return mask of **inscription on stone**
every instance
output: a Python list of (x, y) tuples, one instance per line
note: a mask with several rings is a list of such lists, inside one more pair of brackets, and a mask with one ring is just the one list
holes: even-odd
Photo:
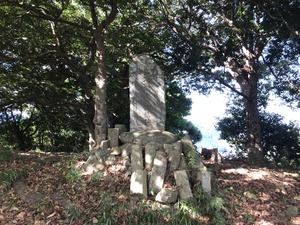
[(166, 109), (165, 106), (165, 93), (164, 76), (163, 72), (157, 64), (147, 55), (142, 54), (135, 57), (130, 64), (129, 69), (129, 77), (130, 99), (130, 131), (155, 130), (165, 130)]

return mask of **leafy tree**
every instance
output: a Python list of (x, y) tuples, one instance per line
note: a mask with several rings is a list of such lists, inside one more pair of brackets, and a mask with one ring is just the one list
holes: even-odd
[[(36, 132), (32, 125), (34, 115), (32, 111), (33, 109), (26, 110), (24, 106), (18, 108), (11, 106), (5, 108), (0, 115), (1, 132), (3, 140), (1, 144), (4, 146), (11, 144), (11, 147), (19, 149), (23, 151), (32, 148), (33, 136)], [(27, 115), (24, 119), (24, 114), (25, 112)]]
[[(2, 46), (2, 56), (6, 61), (10, 60), (13, 65), (10, 66), (15, 67), (13, 63), (21, 65), (27, 60), (33, 59), (30, 63), (40, 62), (41, 68), (45, 68), (44, 74), (48, 72), (50, 76), (55, 72), (57, 79), (63, 83), (68, 83), (72, 80), (79, 81), (83, 87), (81, 91), (82, 97), (93, 103), (94, 107), (94, 113), (93, 122), (88, 121), (89, 125), (90, 142), (91, 146), (96, 147), (106, 138), (107, 121), (106, 106), (106, 88), (107, 84), (106, 73), (105, 48), (105, 39), (108, 25), (112, 23), (117, 14), (117, 1), (103, 2), (99, 4), (92, 1), (86, 1), (73, 2), (61, 0), (54, 3), (46, 1), (23, 2), (15, 1), (2, 1), (1, 8), (3, 12), (2, 16), (3, 22), (0, 24), (11, 29), (13, 25), (12, 22), (17, 23), (15, 33), (10, 39), (4, 38), (3, 40), (13, 43), (11, 49), (7, 48), (4, 42)], [(25, 47), (29, 50), (26, 55), (25, 51), (20, 51), (18, 42), (24, 42)], [(39, 34), (32, 38), (36, 38), (37, 47), (29, 36), (34, 34)], [(96, 86), (94, 94), (91, 89), (91, 78)], [(54, 91), (60, 91), (60, 87), (55, 82)], [(66, 77), (61, 76), (60, 71), (68, 73)], [(11, 65), (4, 64), (4, 71)], [(44, 60), (48, 56), (51, 57), (50, 61)], [(41, 57), (45, 57), (43, 60), (37, 60)], [(31, 40), (27, 42), (21, 40)], [(22, 69), (18, 70), (23, 73)]]
[[(127, 69), (130, 58), (136, 53), (151, 52), (154, 58), (158, 58), (158, 54), (153, 51), (159, 52), (164, 46), (164, 39), (158, 38), (153, 38), (153, 32), (162, 30), (161, 26), (154, 30), (144, 30), (151, 22), (147, 19), (149, 4), (144, 1), (118, 1), (119, 18), (117, 15), (117, 0), (100, 2), (90, 1), (70, 1), (62, 0), (54, 2), (44, 1), (28, 1), (22, 2), (14, 0), (12, 1), (1, 1), (0, 6), (1, 15), (0, 25), (3, 32), (0, 41), (0, 77), (2, 85), (0, 96), (0, 109), (12, 106), (20, 107), (24, 104), (33, 105), (51, 124), (43, 126), (38, 132), (57, 134), (49, 139), (52, 144), (62, 134), (55, 131), (54, 124), (60, 129), (64, 124), (69, 133), (72, 128), (81, 133), (84, 129), (88, 129), (90, 150), (97, 147), (106, 135), (107, 123), (107, 110), (110, 117), (114, 117), (114, 123), (128, 121), (128, 109)], [(37, 138), (38, 142), (44, 142)], [(72, 123), (78, 125), (73, 127)]]
[[(283, 117), (274, 113), (271, 114), (264, 111), (262, 106), (260, 109), (260, 115), (262, 131), (262, 137), (263, 153), (266, 158), (276, 163), (279, 163), (300, 165), (300, 138), (299, 125), (292, 122), (288, 124), (283, 123)], [(241, 107), (241, 101), (235, 100), (228, 110), (231, 116), (224, 117), (217, 123), (217, 128), (221, 133), (221, 138), (227, 140), (234, 148), (238, 152), (245, 153), (245, 146), (247, 143), (247, 137), (245, 127), (245, 111)]]
[[(174, 73), (184, 73), (189, 86), (205, 92), (212, 87), (219, 89), (226, 87), (243, 97), (245, 112), (246, 142), (245, 146), (251, 160), (258, 163), (263, 161), (263, 151), (261, 127), (258, 102), (258, 87), (265, 74), (260, 74), (260, 69), (267, 61), (280, 55), (285, 56), (284, 52), (289, 52), (290, 56), (296, 58), (300, 51), (290, 51), (289, 48), (298, 49), (299, 39), (299, 16), (300, 6), (298, 1), (267, 1), (259, 2), (251, 0), (241, 1), (182, 1), (178, 2), (159, 0), (156, 5), (160, 18), (172, 33), (169, 37), (167, 44), (166, 53), (169, 57)], [(277, 73), (279, 77), (285, 80), (283, 74)], [(284, 76), (290, 77), (291, 73)], [(276, 54), (274, 51), (276, 45)]]

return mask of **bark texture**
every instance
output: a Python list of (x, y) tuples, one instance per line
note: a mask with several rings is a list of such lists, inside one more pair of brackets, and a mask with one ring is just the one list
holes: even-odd
[(108, 25), (113, 22), (116, 17), (117, 13), (117, 0), (112, 0), (111, 3), (110, 13), (108, 15), (105, 20), (99, 21), (97, 13), (96, 8), (93, 1), (90, 1), (90, 7), (92, 16), (93, 24), (95, 31), (94, 36), (96, 49), (95, 50), (95, 54), (97, 62), (96, 69), (94, 77), (96, 86), (94, 104), (94, 116), (93, 120), (94, 128), (94, 133), (89, 135), (90, 141), (93, 145), (92, 149), (99, 148), (102, 141), (106, 140), (107, 135), (108, 123), (107, 111), (106, 100), (107, 78), (106, 70), (105, 53), (105, 39)]

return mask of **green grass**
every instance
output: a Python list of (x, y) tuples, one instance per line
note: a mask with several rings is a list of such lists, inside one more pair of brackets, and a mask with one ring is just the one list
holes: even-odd
[(26, 175), (26, 173), (22, 171), (15, 171), (10, 170), (6, 171), (0, 171), (0, 185), (2, 185), (7, 186), (11, 184), (18, 179), (24, 178)]

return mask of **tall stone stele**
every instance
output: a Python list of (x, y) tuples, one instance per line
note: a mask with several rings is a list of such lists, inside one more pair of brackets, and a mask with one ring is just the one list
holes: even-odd
[(165, 96), (164, 73), (156, 63), (148, 56), (144, 54), (135, 56), (129, 66), (129, 77), (130, 99), (130, 131), (157, 130), (165, 130), (166, 111), (165, 100)]

